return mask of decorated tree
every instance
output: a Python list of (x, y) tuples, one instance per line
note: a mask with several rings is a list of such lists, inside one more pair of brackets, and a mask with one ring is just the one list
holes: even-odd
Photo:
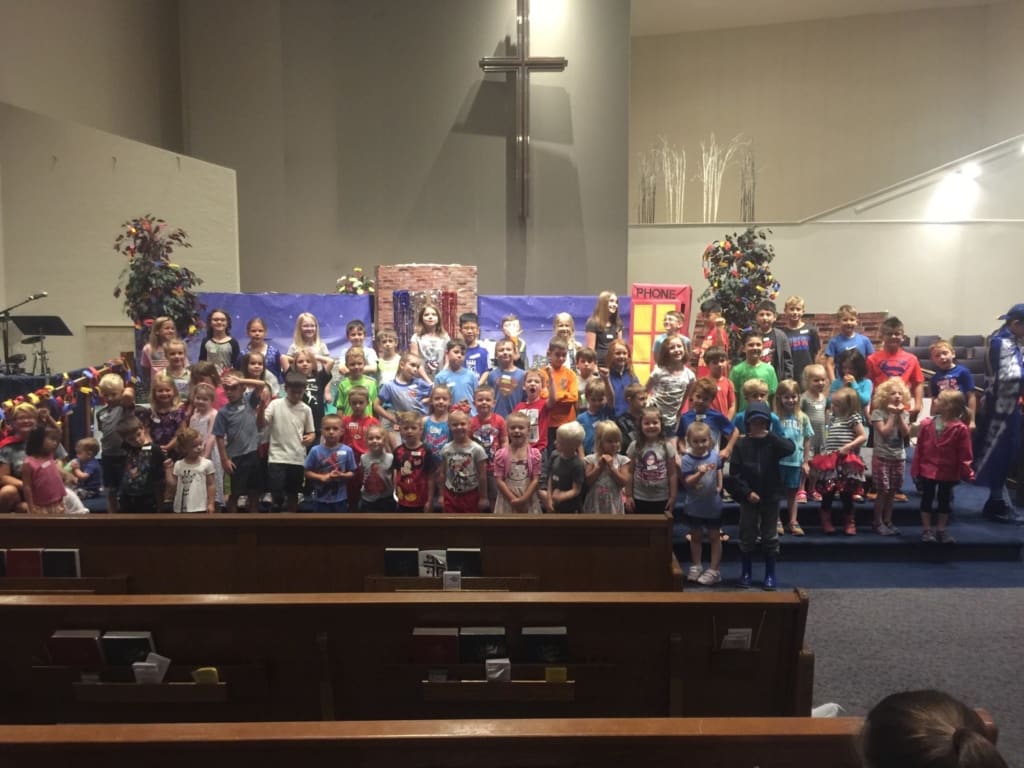
[(700, 300), (715, 299), (721, 304), (729, 335), (730, 349), (739, 349), (743, 330), (753, 326), (758, 303), (765, 299), (776, 300), (780, 286), (770, 268), (775, 255), (773, 246), (767, 242), (766, 231), (749, 228), (741, 234), (733, 233), (709, 244), (703, 254), (703, 275), (710, 283), (700, 296)]
[(190, 248), (186, 233), (181, 229), (169, 229), (165, 221), (147, 214), (126, 222), (114, 243), (114, 249), (128, 258), (128, 263), (121, 272), (113, 295), (120, 298), (123, 294), (125, 312), (134, 324), (138, 337), (144, 337), (155, 318), (165, 315), (173, 319), (181, 338), (186, 338), (196, 333), (202, 325), (200, 313), (204, 309), (193, 289), (203, 282), (192, 270), (170, 261), (176, 247)]

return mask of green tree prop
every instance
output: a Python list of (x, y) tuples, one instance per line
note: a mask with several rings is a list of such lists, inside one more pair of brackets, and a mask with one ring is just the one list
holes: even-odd
[(741, 234), (733, 233), (709, 244), (703, 254), (703, 274), (710, 284), (699, 297), (700, 301), (715, 299), (722, 305), (731, 350), (739, 350), (743, 330), (753, 326), (758, 302), (767, 299), (776, 300), (780, 286), (771, 271), (770, 265), (775, 256), (773, 246), (767, 242), (767, 231), (749, 228)]
[(188, 248), (187, 235), (182, 229), (169, 229), (165, 221), (147, 214), (123, 223), (121, 232), (114, 242), (114, 249), (128, 258), (128, 263), (120, 274), (113, 295), (124, 298), (124, 311), (134, 323), (138, 338), (144, 337), (156, 316), (167, 316), (173, 318), (180, 338), (186, 338), (196, 333), (202, 325), (200, 313), (204, 308), (193, 290), (203, 282), (193, 271), (169, 260), (176, 247)]

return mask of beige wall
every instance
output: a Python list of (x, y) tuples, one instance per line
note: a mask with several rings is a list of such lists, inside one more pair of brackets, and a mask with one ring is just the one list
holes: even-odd
[(629, 9), (627, 0), (565, 0), (561, 25), (534, 24), (533, 54), (567, 56), (569, 70), (532, 78), (534, 215), (527, 230), (528, 257), (520, 253), (507, 164), (512, 95), (501, 76), (484, 79), (476, 62), (514, 32), (514, 4), (505, 0), (433, 0), (428, 3), (380, 0), (371, 4), (276, 0), (182, 1), (184, 95), (187, 111), (186, 152), (238, 170), (243, 286), (246, 290), (329, 291), (341, 272), (378, 263), (453, 262), (479, 265), (481, 292), (584, 293), (625, 286)]
[[(120, 301), (111, 294), (126, 260), (111, 247), (123, 221), (150, 212), (187, 231), (193, 248), (176, 250), (174, 258), (197, 272), (204, 280), (203, 291), (238, 291), (238, 234), (234, 171), (0, 103), (0, 205), (4, 270), (0, 296), (12, 304), (35, 292), (46, 290), (50, 296), (15, 311), (19, 315), (53, 314), (62, 316), (75, 336), (48, 339), (52, 367), (58, 371), (95, 364), (95, 350), (89, 350), (86, 327), (129, 325)], [(11, 329), (17, 351), (32, 351), (16, 346), (21, 334)]]
[[(1024, 120), (1019, 81), (1024, 65), (1019, 39), (1024, 27), (1024, 2), (1015, 0), (997, 5), (851, 18), (634, 39), (631, 76), (630, 221), (635, 221), (638, 198), (637, 156), (662, 135), (687, 148), (691, 177), (700, 165), (700, 141), (714, 131), (721, 142), (740, 132), (753, 141), (758, 168), (756, 213), (759, 220), (799, 220), (860, 197), (1021, 131)], [(726, 176), (718, 220), (739, 219), (738, 170), (734, 169)], [(697, 181), (688, 182), (685, 220), (701, 221), (701, 187)], [(665, 220), (659, 188), (658, 222)]]

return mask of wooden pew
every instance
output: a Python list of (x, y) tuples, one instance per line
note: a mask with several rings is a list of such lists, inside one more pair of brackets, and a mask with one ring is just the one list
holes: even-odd
[[(351, 719), (425, 719), (445, 717), (808, 716), (813, 679), (813, 654), (803, 648), (808, 601), (805, 593), (472, 593), (466, 592), (255, 595), (0, 596), (0, 722), (140, 722)], [(170, 679), (186, 684), (134, 685), (129, 667), (102, 669), (104, 684), (80, 683), (80, 669), (48, 666), (44, 642), (55, 629), (151, 630), (158, 652), (173, 659)], [(512, 683), (485, 683), (483, 663), (448, 665), (446, 681), (431, 679), (431, 664), (414, 663), (412, 633), (415, 627), (505, 626), (514, 679)], [(546, 682), (544, 665), (524, 663), (521, 629), (526, 626), (566, 626), (569, 646), (566, 682)], [(192, 668), (211, 665), (220, 668), (222, 686), (187, 685)], [(749, 628), (753, 636), (750, 650), (721, 649), (723, 637), (733, 628)]]
[(176, 515), (0, 516), (0, 547), (78, 547), (83, 576), (96, 577), (128, 575), (130, 592), (150, 594), (258, 593), (275, 592), (363, 592), (367, 576), (384, 576), (384, 549), (390, 547), (480, 547), (484, 578), (536, 577), (539, 591), (620, 591), (680, 590), (683, 575), (672, 554), (670, 516), (528, 515), (271, 514), (233, 515)]
[[(719, 768), (804, 768), (814, 766), (861, 768), (856, 743), (863, 722), (858, 718), (715, 718), (615, 719), (597, 718), (577, 720), (479, 720), (379, 721), (317, 723), (266, 723), (90, 726), (0, 726), (0, 767), (63, 768), (69, 764), (81, 768), (177, 768), (185, 762), (192, 768), (222, 768), (226, 765), (244, 765), (248, 768), (278, 768), (282, 765), (400, 766), (414, 768), (443, 765), (458, 768), (521, 766), (564, 766), (672, 768), (683, 764)], [(978, 711), (989, 726), (989, 738), (995, 743), (997, 732), (986, 712)]]

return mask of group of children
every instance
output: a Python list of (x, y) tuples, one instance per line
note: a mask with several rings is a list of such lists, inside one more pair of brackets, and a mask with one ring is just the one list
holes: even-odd
[[(347, 324), (348, 346), (336, 361), (320, 338), (318, 320), (307, 312), (298, 316), (293, 344), (282, 354), (266, 340), (266, 325), (259, 317), (248, 321), (245, 347), (232, 337), (229, 314), (211, 311), (199, 360), (190, 366), (170, 318), (157, 318), (141, 359), (150, 383), (149, 408), (138, 408), (122, 377), (110, 373), (99, 381), (102, 482), (110, 511), (152, 511), (168, 504), (178, 512), (254, 509), (269, 495), (270, 509), (296, 511), (301, 493), (311, 497), (315, 511), (377, 511), (663, 513), (680, 505), (689, 523), (693, 562), (687, 578), (708, 585), (720, 582), (722, 491), (741, 503), (742, 582), (750, 584), (750, 556), (759, 540), (766, 556), (765, 586), (772, 587), (779, 534), (803, 535), (798, 506), (810, 497), (821, 501), (821, 528), (833, 534), (832, 508), (838, 497), (846, 535), (857, 534), (852, 505), (862, 496), (868, 468), (859, 457), (860, 447), (873, 440), (874, 530), (882, 536), (900, 533), (892, 523), (892, 504), (900, 497), (910, 426), (922, 408), (924, 380), (917, 358), (903, 350), (903, 324), (892, 316), (882, 325), (883, 347), (878, 352), (858, 330), (857, 310), (846, 304), (836, 313), (841, 331), (823, 347), (815, 329), (803, 321), (803, 299), (788, 298), (780, 324), (771, 301), (758, 306), (755, 325), (743, 337), (740, 361), (730, 367), (727, 335), (715, 302), (703, 304), (703, 333), (699, 344), (681, 334), (682, 315), (670, 311), (655, 345), (657, 364), (645, 383), (633, 373), (614, 294), (605, 292), (587, 323), (587, 346), (577, 343), (572, 315), (558, 313), (541, 366), (529, 367), (517, 319), (507, 318), (490, 360), (474, 313), (459, 317), (461, 337), (448, 338), (433, 304), (420, 309), (409, 349), (400, 352), (394, 330), (380, 329), (370, 347), (361, 321)], [(948, 542), (951, 488), (971, 475), (970, 431), (974, 384), (945, 341), (930, 350), (937, 373), (930, 383), (934, 417), (921, 425), (912, 471), (922, 487), (923, 540)], [(84, 491), (96, 494), (95, 444), (81, 443), (71, 470)], [(704, 570), (700, 557), (705, 530), (712, 546), (710, 566)], [(52, 444), (31, 447), (44, 458)], [(939, 516), (933, 521), (930, 507), (937, 496)], [(777, 511), (786, 502), (785, 525)]]

